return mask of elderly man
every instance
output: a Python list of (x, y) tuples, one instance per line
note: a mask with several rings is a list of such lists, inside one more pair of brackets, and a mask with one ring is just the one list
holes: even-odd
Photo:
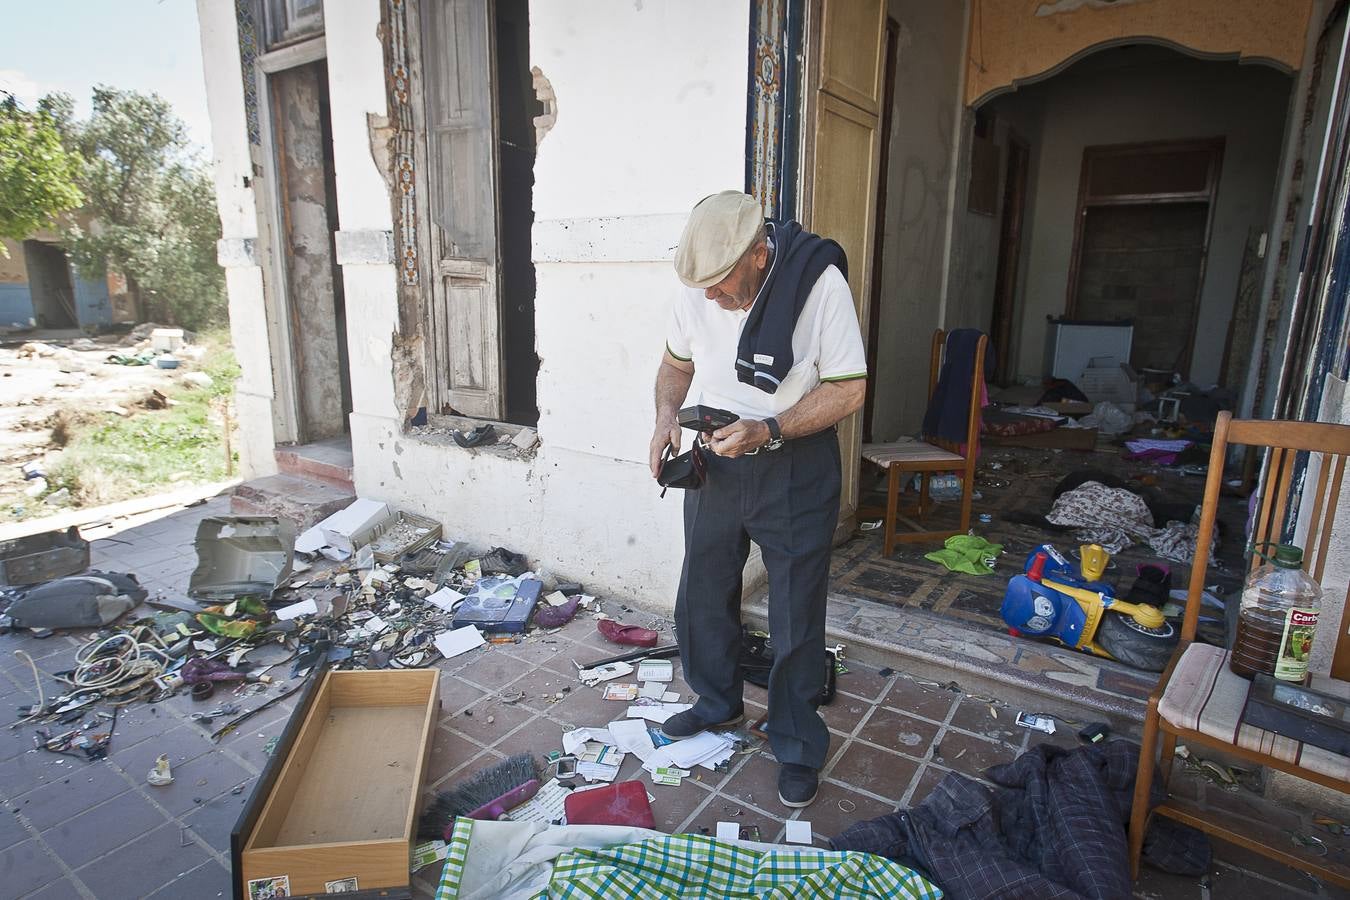
[(676, 299), (665, 352), (656, 380), (656, 422), (649, 455), (654, 476), (667, 446), (678, 452), (681, 436), (676, 414), (683, 404), (699, 403), (733, 412), (740, 418), (706, 438), (707, 471), (703, 487), (685, 492), (685, 556), (674, 614), (685, 679), (700, 697), (692, 709), (667, 719), (662, 732), (674, 741), (743, 720), (742, 678), (738, 667), (742, 573), (752, 539), (760, 548), (769, 579), (769, 623), (774, 660), (769, 680), (767, 735), (780, 765), (779, 800), (789, 807), (805, 807), (814, 800), (830, 739), (815, 705), (825, 674), (825, 614), (829, 557), (840, 502), (841, 470), (835, 424), (862, 406), (867, 362), (846, 277), (847, 263), (839, 245), (802, 230), (798, 222), (766, 223), (759, 203), (746, 194), (729, 190), (704, 199), (692, 210), (675, 258), (676, 273), (687, 288)]

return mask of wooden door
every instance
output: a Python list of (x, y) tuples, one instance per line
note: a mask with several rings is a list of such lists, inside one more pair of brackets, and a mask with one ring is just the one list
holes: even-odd
[(1029, 148), (1024, 141), (1010, 134), (1007, 147), (1008, 156), (1002, 204), (999, 248), (994, 290), (993, 315), (990, 332), (996, 364), (994, 379), (999, 384), (1007, 384), (1013, 371), (1009, 357), (1016, 310), (1015, 296), (1021, 248), (1021, 238), (1024, 215), (1028, 170)]
[(427, 238), (434, 299), (427, 307), (428, 387), (436, 411), (449, 407), (464, 415), (495, 419), (503, 416), (502, 366), (498, 288), (496, 145), (494, 128), (493, 23), (490, 4), (477, 0), (428, 0), (422, 4), (421, 43), (425, 84), (427, 199), (430, 221)]
[[(817, 55), (809, 113), (808, 148), (810, 153), (804, 222), (815, 233), (834, 239), (842, 246), (849, 260), (849, 282), (863, 334), (868, 330), (880, 148), (880, 119), (883, 84), (886, 5), (882, 0), (822, 0), (814, 19)], [(843, 482), (840, 523), (852, 523), (857, 506), (862, 416), (861, 410), (839, 423)]]

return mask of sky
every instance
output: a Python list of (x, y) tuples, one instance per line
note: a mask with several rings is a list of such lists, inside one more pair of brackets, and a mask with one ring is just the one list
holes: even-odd
[(172, 105), (204, 157), (209, 158), (210, 135), (195, 0), (0, 0), (0, 89), (14, 93), (23, 105), (32, 108), (39, 96), (61, 90), (75, 97), (77, 116), (88, 116), (92, 88), (98, 84), (159, 94)]

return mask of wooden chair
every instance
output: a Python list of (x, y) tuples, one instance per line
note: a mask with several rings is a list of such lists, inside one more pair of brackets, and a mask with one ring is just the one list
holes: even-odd
[[(1293, 530), (1284, 526), (1292, 495), (1302, 494), (1300, 513), (1307, 529), (1297, 540), (1305, 548), (1304, 570), (1321, 583), (1327, 558), (1338, 549), (1329, 545), (1350, 447), (1350, 426), (1282, 421), (1231, 420), (1230, 413), (1221, 413), (1217, 420), (1179, 645), (1148, 701), (1129, 832), (1129, 849), (1133, 876), (1137, 879), (1155, 764), (1166, 788), (1179, 739), (1191, 749), (1206, 747), (1343, 792), (1350, 791), (1350, 757), (1243, 723), (1242, 715), (1252, 683), (1230, 671), (1227, 650), (1194, 642), (1227, 453), (1231, 444), (1267, 448), (1266, 470), (1251, 545), (1281, 541)], [(1150, 813), (1173, 818), (1298, 869), (1312, 871), (1342, 887), (1350, 887), (1350, 866), (1309, 853), (1293, 845), (1286, 833), (1272, 826), (1266, 835), (1223, 825), (1223, 812), (1170, 796)], [(1350, 673), (1350, 638), (1341, 639), (1325, 621), (1314, 641), (1336, 641), (1331, 679), (1311, 677), (1313, 688), (1345, 680)], [(1307, 459), (1306, 477), (1297, 478), (1296, 469)], [(1154, 762), (1160, 744), (1161, 759)]]
[[(984, 375), (984, 362), (989, 336), (981, 335), (977, 346), (972, 376), (967, 429), (963, 453), (961, 444), (928, 435), (921, 440), (863, 445), (862, 454), (864, 460), (887, 471), (887, 502), (885, 507), (866, 507), (858, 510), (861, 517), (884, 516), (884, 556), (890, 556), (898, 543), (942, 540), (953, 535), (965, 533), (969, 528)], [(922, 523), (930, 508), (929, 479), (934, 473), (955, 472), (961, 480), (962, 486), (959, 527), (951, 530), (926, 530)], [(946, 333), (938, 328), (932, 338), (928, 395), (930, 404), (936, 388), (944, 356)], [(912, 474), (920, 474), (920, 488), (917, 505), (901, 508), (899, 502), (902, 488)], [(911, 529), (900, 533), (896, 525), (901, 520)]]

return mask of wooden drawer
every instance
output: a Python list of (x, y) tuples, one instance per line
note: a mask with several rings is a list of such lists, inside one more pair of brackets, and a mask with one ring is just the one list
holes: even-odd
[(363, 896), (410, 897), (409, 857), (417, 825), (419, 801), (439, 709), (438, 669), (382, 671), (332, 671), (319, 674), (305, 692), (231, 837), (235, 900), (249, 900), (249, 881), (282, 877), (289, 880), (289, 896), (324, 895), (327, 883), (354, 877)]

